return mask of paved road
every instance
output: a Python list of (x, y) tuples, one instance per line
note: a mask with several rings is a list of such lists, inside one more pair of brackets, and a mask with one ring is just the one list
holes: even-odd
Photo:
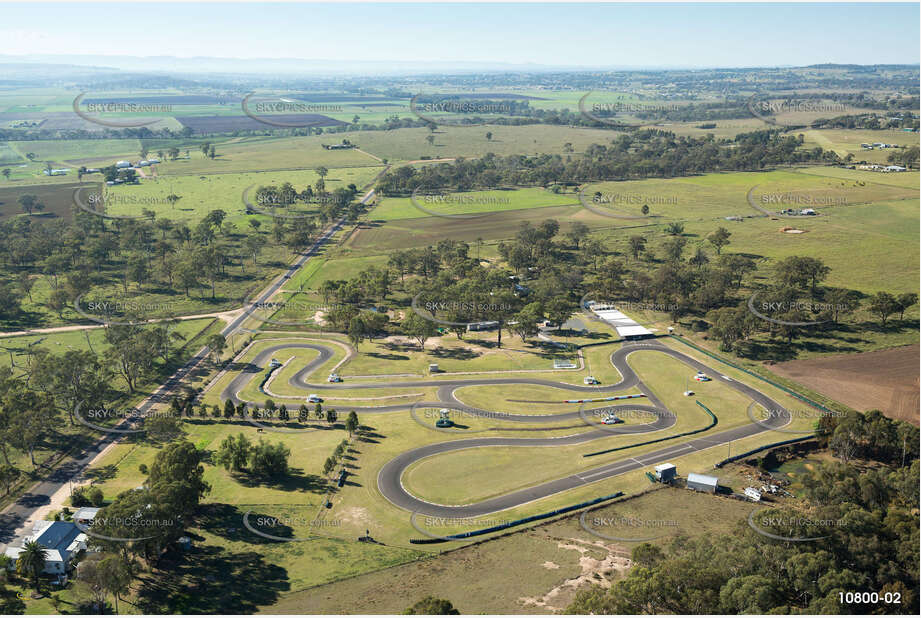
[(788, 424), (792, 418), (781, 405), (755, 389), (739, 382), (721, 376), (719, 372), (680, 352), (655, 342), (625, 345), (612, 354), (612, 361), (627, 382), (635, 374), (626, 362), (627, 355), (640, 350), (652, 350), (669, 355), (694, 368), (705, 372), (716, 381), (721, 382), (751, 398), (767, 409), (785, 411), (766, 422), (752, 424), (694, 439), (681, 444), (665, 446), (654, 451), (588, 470), (559, 479), (476, 503), (464, 505), (440, 505), (427, 502), (413, 496), (402, 486), (402, 476), (408, 466), (424, 458), (463, 449), (490, 446), (559, 446), (586, 442), (611, 435), (602, 429), (560, 438), (498, 438), (480, 437), (437, 443), (404, 452), (386, 464), (378, 474), (378, 486), (383, 495), (395, 505), (406, 510), (439, 517), (475, 517), (508, 509), (561, 492), (652, 465), (679, 456), (725, 444)]
[[(305, 395), (318, 388), (341, 389), (366, 389), (404, 387), (438, 387), (438, 400), (431, 402), (407, 402), (378, 406), (345, 406), (362, 414), (390, 412), (422, 407), (435, 407), (461, 410), (472, 415), (510, 422), (547, 424), (567, 420), (581, 421), (580, 426), (586, 426), (578, 411), (550, 414), (524, 414), (502, 413), (479, 409), (463, 404), (453, 395), (456, 389), (465, 386), (477, 386), (501, 384), (536, 384), (583, 392), (589, 388), (595, 395), (599, 393), (598, 387), (588, 387), (526, 377), (465, 379), (461, 380), (445, 379), (416, 380), (408, 382), (316, 384), (306, 382), (306, 377), (323, 365), (333, 356), (333, 351), (324, 344), (300, 342), (292, 342), (273, 345), (259, 352), (234, 378), (221, 393), (221, 400), (231, 399), (238, 404), (244, 401), (239, 395), (240, 391), (261, 373), (270, 360), (283, 350), (298, 349), (316, 350), (320, 353), (288, 380), (290, 385), (304, 391)], [(651, 404), (632, 402), (607, 405), (584, 410), (588, 415), (594, 409), (638, 410), (648, 412), (658, 417), (655, 422), (638, 425), (611, 426), (605, 435), (612, 433), (643, 433), (665, 429), (673, 425), (677, 420), (651, 392), (647, 392), (647, 399)], [(617, 384), (602, 388), (605, 392), (625, 390), (641, 384), (635, 373), (627, 366), (629, 373), (626, 378)], [(551, 431), (557, 427), (547, 427)]]
[(472, 414), (511, 422), (548, 423), (579, 419), (583, 428), (587, 425), (578, 412), (534, 415), (497, 413), (464, 406), (454, 397), (454, 390), (464, 386), (532, 384), (595, 394), (604, 394), (635, 388), (646, 394), (650, 405), (634, 403), (614, 404), (604, 407), (626, 410), (644, 410), (656, 415), (656, 421), (647, 424), (606, 427), (566, 436), (535, 438), (498, 437), (470, 437), (431, 444), (402, 453), (386, 464), (379, 472), (378, 485), (384, 496), (398, 507), (423, 514), (442, 517), (474, 517), (503, 510), (603, 479), (646, 467), (675, 457), (725, 444), (785, 425), (790, 421), (790, 413), (778, 414), (769, 421), (744, 426), (694, 439), (684, 443), (665, 446), (656, 450), (474, 504), (464, 505), (440, 505), (427, 502), (413, 496), (402, 485), (401, 478), (408, 466), (427, 457), (459, 450), (489, 446), (559, 446), (585, 443), (617, 433), (635, 434), (661, 430), (674, 425), (676, 418), (639, 378), (627, 361), (629, 355), (638, 351), (652, 351), (669, 355), (752, 399), (767, 409), (783, 410), (782, 406), (754, 388), (721, 375), (718, 371), (681, 352), (672, 349), (656, 341), (624, 345), (610, 354), (611, 363), (621, 374), (621, 380), (613, 385), (589, 387), (526, 377), (411, 380), (397, 383), (387, 382), (334, 384), (314, 384), (306, 379), (332, 357), (332, 352), (326, 345), (294, 342), (272, 346), (257, 354), (250, 365), (229, 384), (222, 395), (240, 401), (237, 394), (266, 364), (271, 357), (284, 349), (301, 348), (317, 350), (320, 354), (289, 379), (289, 384), (306, 392), (316, 389), (374, 389), (400, 387), (438, 387), (438, 401), (353, 408), (363, 413), (389, 412), (429, 406), (464, 410)]

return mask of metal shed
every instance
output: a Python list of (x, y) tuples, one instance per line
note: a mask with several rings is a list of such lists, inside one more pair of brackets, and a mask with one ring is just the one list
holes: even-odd
[(693, 473), (689, 473), (687, 479), (687, 488), (697, 491), (701, 491), (709, 493), (715, 493), (718, 485), (718, 478), (710, 476)]

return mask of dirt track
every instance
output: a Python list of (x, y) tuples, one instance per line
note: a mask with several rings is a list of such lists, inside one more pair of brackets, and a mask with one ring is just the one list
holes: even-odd
[(905, 420), (919, 426), (919, 345), (915, 344), (887, 350), (786, 362), (770, 366), (771, 371), (800, 383), (818, 392), (857, 410), (879, 409), (890, 418)]

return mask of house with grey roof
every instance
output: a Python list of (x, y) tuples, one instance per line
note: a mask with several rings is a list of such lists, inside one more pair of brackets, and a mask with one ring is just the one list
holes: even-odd
[(73, 560), (78, 553), (86, 549), (87, 535), (81, 531), (74, 523), (61, 521), (38, 521), (33, 527), (32, 533), (20, 539), (6, 549), (5, 553), (11, 560), (9, 568), (14, 569), (16, 561), (27, 542), (35, 541), (45, 548), (46, 565), (43, 572), (47, 574), (64, 574), (71, 568)]

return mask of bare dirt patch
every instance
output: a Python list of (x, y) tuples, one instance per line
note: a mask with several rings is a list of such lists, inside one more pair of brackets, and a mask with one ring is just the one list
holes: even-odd
[(903, 420), (919, 426), (919, 344), (886, 350), (785, 362), (771, 366), (770, 370), (789, 378), (850, 407), (862, 411), (878, 409), (890, 418)]
[[(582, 572), (577, 576), (566, 580), (540, 597), (522, 597), (518, 601), (526, 606), (533, 606), (556, 611), (562, 610), (571, 602), (576, 591), (583, 586), (596, 584), (609, 589), (613, 582), (605, 575), (622, 574), (628, 570), (632, 563), (630, 559), (616, 554), (625, 552), (623, 548), (615, 545), (608, 545), (600, 541), (589, 542), (581, 539), (572, 538), (567, 542), (559, 542), (558, 547), (562, 549), (574, 550), (580, 553), (579, 564)], [(592, 549), (601, 551), (607, 555), (600, 559), (591, 556)], [(545, 568), (553, 568), (544, 563)]]
[(370, 512), (366, 509), (361, 507), (352, 507), (347, 509), (346, 509), (339, 514), (339, 518), (351, 524), (358, 523), (365, 525), (371, 522)]

